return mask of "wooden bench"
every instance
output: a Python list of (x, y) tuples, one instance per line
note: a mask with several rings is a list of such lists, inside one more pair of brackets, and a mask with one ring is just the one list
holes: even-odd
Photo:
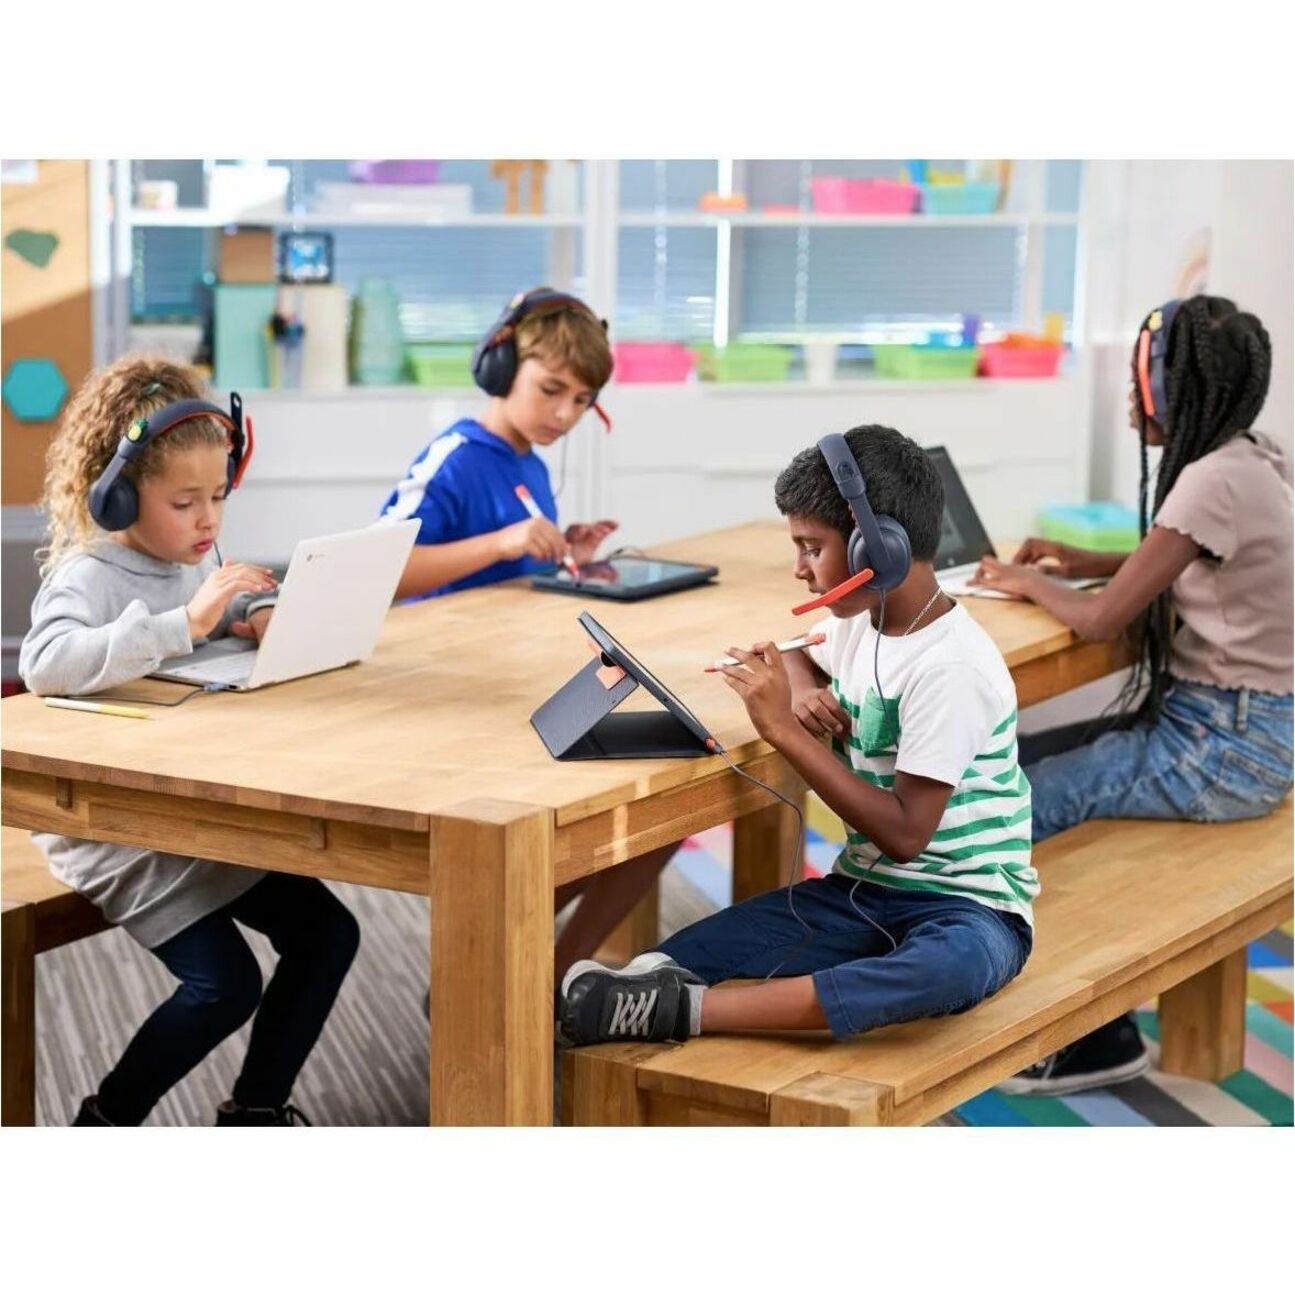
[(1270, 817), (1227, 824), (1094, 820), (1041, 844), (1034, 853), (1044, 889), (1036, 906), (1036, 944), (1025, 971), (1002, 991), (965, 1014), (892, 1025), (841, 1043), (822, 1033), (707, 1036), (681, 1045), (629, 1043), (568, 1050), (563, 1057), (563, 1123), (584, 1125), (797, 1124), (911, 1125), (925, 1123), (1158, 994), (1163, 1071), (1216, 1081), (1242, 1067), (1245, 1032), (1246, 945), (1289, 919), (1292, 911), (1292, 819), (1289, 799)]
[(35, 955), (109, 928), (97, 908), (51, 876), (45, 858), (26, 831), (4, 826), (0, 831), (0, 991), (3, 1004), (0, 1031), (0, 1123), (7, 1125), (34, 1125), (35, 1119)]

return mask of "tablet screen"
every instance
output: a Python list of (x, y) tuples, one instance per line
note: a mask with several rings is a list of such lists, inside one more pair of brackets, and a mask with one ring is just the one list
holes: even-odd
[[(602, 561), (593, 561), (581, 567), (579, 584), (583, 586), (633, 588), (651, 586), (680, 575), (685, 575), (698, 569), (695, 565), (653, 559), (626, 557)], [(558, 568), (553, 574), (554, 580), (564, 584), (575, 584), (566, 568)]]
[[(680, 718), (687, 718), (698, 735), (704, 738), (710, 736), (708, 730), (683, 702), (630, 652), (588, 613), (581, 613), (579, 620), (603, 650), (614, 660), (619, 656), (625, 664), (630, 665), (635, 676), (662, 702), (673, 707)], [(678, 564), (665, 563), (659, 565), (674, 566)]]

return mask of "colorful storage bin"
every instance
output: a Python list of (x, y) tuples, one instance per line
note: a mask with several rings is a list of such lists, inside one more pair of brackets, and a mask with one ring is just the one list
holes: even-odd
[(1038, 517), (1040, 531), (1044, 538), (1094, 550), (1128, 552), (1136, 548), (1140, 541), (1138, 518), (1134, 510), (1123, 504), (1107, 501), (1100, 501), (1076, 505), (1052, 505), (1041, 510)]
[(875, 373), (879, 377), (922, 380), (953, 380), (975, 378), (977, 370), (980, 350), (973, 346), (951, 346), (940, 344), (921, 345), (878, 345), (873, 347)]
[(705, 344), (696, 348), (698, 375), (706, 380), (724, 382), (773, 382), (786, 380), (792, 357), (791, 348), (764, 344), (733, 344), (720, 348)]
[(961, 184), (928, 183), (921, 186), (922, 210), (925, 214), (940, 215), (972, 215), (991, 214), (997, 210), (1001, 186), (995, 182), (968, 182)]
[(821, 214), (910, 214), (916, 210), (921, 191), (916, 184), (882, 178), (857, 180), (833, 176), (813, 177), (810, 182), (814, 210)]
[(415, 343), (407, 346), (405, 353), (407, 367), (413, 382), (420, 387), (446, 388), (467, 387), (474, 385), (471, 369), (472, 346), (463, 344)]
[(992, 378), (1049, 378), (1057, 375), (1064, 347), (1040, 341), (1014, 342), (1010, 336), (1002, 342), (983, 344), (981, 348), (980, 374)]
[(693, 372), (695, 360), (694, 354), (678, 342), (621, 342), (614, 345), (614, 361), (613, 380), (623, 383), (680, 383), (688, 379)]

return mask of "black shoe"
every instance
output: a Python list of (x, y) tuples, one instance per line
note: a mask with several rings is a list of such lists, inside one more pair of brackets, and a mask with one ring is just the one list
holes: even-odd
[(230, 1100), (222, 1103), (217, 1110), (216, 1126), (291, 1126), (297, 1124), (312, 1126), (312, 1122), (297, 1108), (289, 1104), (277, 1107), (242, 1107)]
[(104, 1117), (98, 1106), (97, 1094), (84, 1099), (71, 1126), (99, 1126), (116, 1127)]
[(1140, 1076), (1149, 1069), (1149, 1058), (1132, 1013), (1105, 1025), (996, 1087), (999, 1092), (1011, 1095), (1063, 1095), (1112, 1086)]
[(661, 952), (641, 954), (620, 970), (612, 970), (593, 960), (575, 962), (563, 978), (558, 1001), (558, 1031), (561, 1042), (573, 1046), (628, 1039), (651, 1041), (684, 1041), (689, 1037), (690, 1013), (687, 985), (705, 983)]

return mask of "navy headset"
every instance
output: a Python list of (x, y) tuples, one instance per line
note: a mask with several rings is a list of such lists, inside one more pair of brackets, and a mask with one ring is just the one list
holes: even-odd
[[(491, 396), (506, 397), (515, 379), (519, 363), (516, 341), (517, 327), (524, 318), (572, 309), (596, 318), (585, 304), (571, 295), (545, 286), (515, 295), (505, 311), (477, 345), (472, 356), (472, 373), (477, 386)], [(592, 394), (591, 406), (610, 433), (612, 425), (610, 419), (598, 403), (599, 390)], [(602, 328), (606, 331), (608, 323), (601, 319)]]
[(227, 493), (238, 486), (251, 459), (254, 446), (252, 422), (247, 418), (245, 429), (241, 398), (237, 392), (231, 392), (229, 413), (204, 399), (188, 399), (166, 405), (154, 413), (134, 420), (121, 440), (113, 457), (90, 489), (89, 510), (95, 522), (106, 531), (119, 531), (128, 528), (138, 519), (139, 499), (136, 484), (124, 473), (127, 465), (139, 459), (148, 446), (179, 424), (197, 418), (209, 418), (223, 426), (230, 434), (226, 479)]
[(911, 567), (911, 548), (909, 538), (901, 523), (888, 516), (874, 514), (868, 501), (863, 476), (844, 435), (830, 434), (820, 439), (817, 446), (828, 466), (835, 486), (849, 507), (855, 526), (846, 542), (846, 550), (849, 579), (811, 601), (792, 609), (798, 615), (830, 604), (859, 587), (884, 592), (896, 587), (905, 579)]
[(1162, 423), (1168, 407), (1166, 371), (1170, 334), (1175, 316), (1181, 304), (1181, 299), (1173, 299), (1149, 314), (1140, 332), (1137, 351), (1136, 366), (1141, 405), (1145, 416), (1155, 418)]

